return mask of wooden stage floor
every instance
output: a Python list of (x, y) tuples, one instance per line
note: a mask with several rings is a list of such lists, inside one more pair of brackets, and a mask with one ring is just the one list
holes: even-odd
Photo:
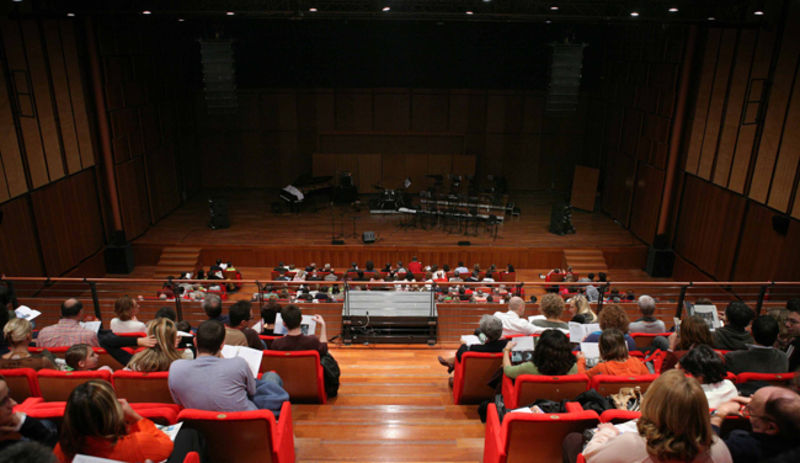
[(558, 236), (548, 232), (551, 205), (555, 199), (545, 193), (511, 194), (511, 198), (523, 211), (519, 217), (506, 216), (506, 222), (499, 226), (497, 239), (482, 231), (478, 236), (466, 236), (437, 229), (404, 229), (397, 226), (401, 218), (396, 215), (373, 215), (364, 207), (357, 211), (348, 205), (322, 205), (316, 212), (310, 206), (298, 214), (288, 213), (274, 214), (269, 207), (277, 198), (277, 193), (263, 190), (245, 191), (230, 191), (223, 195), (227, 198), (231, 227), (215, 231), (207, 227), (209, 215), (207, 196), (199, 195), (160, 221), (135, 240), (136, 244), (167, 246), (176, 245), (205, 247), (223, 244), (249, 246), (273, 245), (278, 244), (289, 246), (329, 245), (333, 226), (347, 245), (361, 245), (361, 232), (374, 230), (378, 239), (374, 245), (416, 246), (422, 244), (431, 246), (454, 245), (461, 240), (469, 240), (473, 247), (537, 247), (564, 248), (641, 246), (642, 242), (609, 217), (599, 212), (591, 213), (576, 210), (573, 214), (573, 223), (577, 231), (574, 235)]

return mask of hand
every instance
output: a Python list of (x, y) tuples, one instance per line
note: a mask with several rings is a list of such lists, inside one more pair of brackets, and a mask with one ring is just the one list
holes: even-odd
[(585, 358), (585, 356), (583, 352), (581, 351), (577, 351), (576, 350), (575, 355), (577, 359), (581, 359)]
[(733, 416), (740, 415), (740, 412), (743, 406), (749, 404), (751, 399), (744, 397), (737, 397), (718, 406), (716, 410), (716, 415), (724, 417), (727, 416)]
[(155, 337), (151, 335), (151, 336), (137, 338), (137, 345), (140, 347), (145, 347), (150, 348), (154, 347), (157, 343), (157, 341)]
[(613, 432), (615, 436), (616, 435), (619, 434), (619, 431), (613, 424), (609, 423), (602, 423), (598, 425), (598, 431), (602, 431), (603, 430)]
[(674, 351), (677, 345), (678, 340), (678, 336), (677, 332), (674, 332), (670, 334), (668, 338), (669, 348), (670, 351)]
[(511, 351), (516, 345), (517, 344), (516, 341), (509, 341), (506, 345), (504, 349), (504, 351)]
[(317, 314), (313, 316), (313, 320), (317, 323), (323, 325), (325, 325), (325, 321), (324, 321), (323, 317)]
[(126, 399), (117, 398), (118, 401), (122, 407), (124, 417), (127, 423), (135, 423), (143, 418), (135, 411), (132, 408)]
[(23, 416), (22, 412), (15, 412), (10, 415), (7, 420), (0, 424), (0, 432), (5, 433), (16, 432), (17, 428), (18, 428)]

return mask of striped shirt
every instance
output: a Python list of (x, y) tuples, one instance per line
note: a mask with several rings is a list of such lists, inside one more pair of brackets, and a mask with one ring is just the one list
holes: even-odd
[(99, 347), (97, 335), (94, 331), (81, 327), (78, 321), (73, 319), (62, 318), (56, 325), (51, 325), (42, 329), (39, 334), (36, 340), (37, 347), (54, 347), (71, 346), (77, 344), (89, 344), (90, 346)]

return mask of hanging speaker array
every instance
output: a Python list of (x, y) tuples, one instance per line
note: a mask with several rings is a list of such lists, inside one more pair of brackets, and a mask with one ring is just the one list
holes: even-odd
[(234, 113), (238, 107), (235, 76), (235, 66), (232, 40), (205, 40), (199, 40), (203, 73), (204, 95), (207, 109), (209, 114), (227, 114)]

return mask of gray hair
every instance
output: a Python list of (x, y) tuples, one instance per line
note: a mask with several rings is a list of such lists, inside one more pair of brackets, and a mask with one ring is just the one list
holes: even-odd
[(500, 338), (502, 334), (503, 329), (501, 320), (491, 315), (486, 314), (481, 317), (479, 328), (482, 333), (486, 336), (488, 341), (494, 341)]
[(641, 313), (645, 315), (649, 315), (653, 314), (656, 308), (656, 304), (654, 299), (648, 295), (641, 295), (638, 300), (638, 306)]
[(221, 297), (217, 294), (212, 293), (206, 295), (204, 299), (202, 304), (202, 308), (206, 311), (213, 308), (220, 307), (222, 303)]

